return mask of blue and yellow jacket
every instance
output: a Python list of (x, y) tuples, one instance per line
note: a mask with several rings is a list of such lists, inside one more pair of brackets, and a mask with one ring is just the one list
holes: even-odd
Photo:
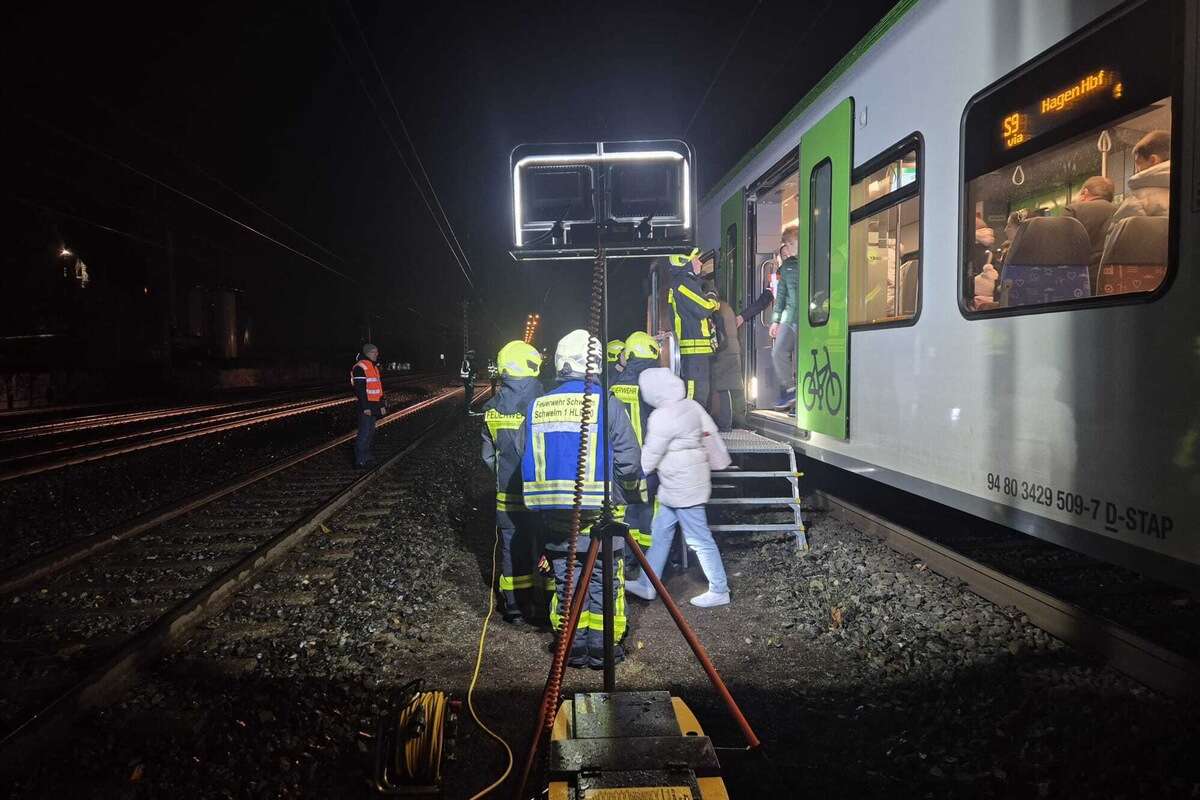
[[(520, 437), (522, 448), (521, 466), (522, 488), (525, 507), (538, 511), (571, 510), (578, 469), (581, 424), (584, 406), (584, 382), (580, 376), (563, 379), (556, 388), (530, 403), (522, 425)], [(607, 447), (612, 503), (620, 505), (639, 499), (638, 484), (642, 477), (640, 465), (640, 447), (624, 405), (619, 402), (600, 402), (601, 386), (595, 382), (587, 402), (591, 409), (588, 442), (583, 479), (583, 511), (598, 511), (602, 506), (604, 476), (598, 443), (603, 441)], [(594, 411), (599, 404), (601, 413)]]

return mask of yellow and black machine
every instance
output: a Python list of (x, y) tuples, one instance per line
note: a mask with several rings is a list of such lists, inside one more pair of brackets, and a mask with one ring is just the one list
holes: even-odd
[[(622, 539), (636, 557), (743, 734), (749, 751), (761, 745), (697, 638), (624, 524), (613, 520), (607, 464), (603, 465), (604, 497), (600, 519), (592, 528), (587, 556), (577, 577), (573, 568), (581, 522), (583, 481), (575, 482), (565, 595), (568, 614), (559, 636), (533, 734), (514, 798), (525, 800), (543, 786), (550, 800), (724, 800), (728, 797), (715, 748), (684, 701), (663, 691), (617, 692), (615, 686), (613, 583), (614, 540)], [(576, 260), (593, 262), (587, 332), (599, 342), (607, 342), (607, 259), (659, 257), (689, 251), (694, 245), (696, 194), (693, 152), (680, 139), (632, 142), (598, 142), (582, 145), (520, 145), (512, 151), (513, 257), (516, 261)], [(587, 584), (603, 549), (604, 691), (560, 698), (568, 648), (580, 620)], [(608, 375), (599, 347), (588, 357), (583, 391), (609, 396)], [(581, 451), (586, 449), (589, 424), (586, 410), (581, 426)], [(538, 754), (545, 748), (541, 780), (533, 781)], [(597, 447), (601, 459), (608, 459), (608, 447)]]
[(714, 746), (685, 702), (663, 691), (576, 694), (561, 704), (553, 724), (546, 773), (549, 800), (728, 800)]

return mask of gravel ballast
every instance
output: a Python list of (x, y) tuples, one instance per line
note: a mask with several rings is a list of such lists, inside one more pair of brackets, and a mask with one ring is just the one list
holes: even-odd
[[(996, 607), (829, 516), (810, 517), (811, 552), (802, 555), (779, 537), (732, 535), (720, 539), (735, 602), (709, 611), (681, 604), (765, 746), (765, 754), (747, 755), (734, 726), (662, 606), (630, 599), (629, 659), (617, 671), (619, 688), (668, 689), (688, 701), (719, 749), (732, 797), (1200, 797), (1200, 765), (1195, 757), (1200, 714), (1195, 706), (1164, 699), (1048, 637), (1014, 610)], [(490, 479), (478, 463), (478, 424), (470, 422), (376, 484), (357, 508), (386, 514), (362, 516), (346, 511), (238, 598), (180, 651), (158, 664), (126, 699), (81, 721), (71, 742), (31, 763), (13, 787), (14, 796), (167, 797), (366, 797), (375, 723), (398, 687), (414, 676), (465, 699), (487, 595), (492, 548)], [(475, 706), (519, 754), (525, 749), (549, 659), (546, 632), (496, 622), (492, 626)], [(455, 760), (447, 764), (447, 798), (469, 797), (503, 769), (503, 753), (463, 712)], [(668, 585), (681, 601), (705, 589), (695, 563), (687, 573), (671, 570)], [(571, 670), (566, 690), (599, 690), (599, 672)]]
[[(356, 421), (350, 404), (187, 440), (0, 483), (0, 529), (6, 531), (5, 546), (0, 552), (0, 570), (8, 569), (75, 540), (120, 525), (131, 518), (224, 483), (240, 474), (249, 472), (353, 430)], [(423, 396), (441, 383), (432, 379), (425, 386), (409, 385), (388, 392), (388, 401), (397, 409)]]

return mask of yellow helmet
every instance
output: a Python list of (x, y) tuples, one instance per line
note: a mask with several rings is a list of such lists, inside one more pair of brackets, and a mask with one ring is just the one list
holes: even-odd
[(616, 363), (620, 357), (625, 348), (625, 342), (619, 339), (615, 339), (608, 342), (606, 349), (606, 359), (608, 363)]
[(656, 340), (644, 331), (636, 331), (630, 335), (623, 345), (626, 359), (632, 358), (659, 359), (660, 348)]
[(531, 345), (521, 340), (514, 340), (505, 345), (499, 352), (497, 359), (497, 364), (501, 375), (513, 377), (534, 377), (539, 374), (542, 362), (542, 357), (539, 351)]
[(668, 258), (670, 264), (677, 267), (685, 265), (689, 263), (695, 258), (699, 257), (700, 253), (700, 248), (693, 248), (689, 253), (678, 255), (669, 255)]

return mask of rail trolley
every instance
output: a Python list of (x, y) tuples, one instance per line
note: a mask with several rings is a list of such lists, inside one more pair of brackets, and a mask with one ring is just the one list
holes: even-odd
[[(1200, 586), (1200, 214), (1200, 153), (1195, 149), (1200, 82), (1200, 4), (1178, 0), (1127, 2), (1072, 0), (901, 1), (700, 203), (696, 234), (701, 247), (712, 250), (720, 292), (740, 309), (771, 283), (782, 229), (798, 225), (799, 296), (795, 410), (773, 411), (779, 383), (771, 362), (768, 313), (743, 328), (742, 359), (750, 425), (814, 458), (1023, 531), (1191, 588)], [(1110, 181), (1112, 213), (1098, 227), (1077, 208), (1082, 184), (1097, 175)]]

